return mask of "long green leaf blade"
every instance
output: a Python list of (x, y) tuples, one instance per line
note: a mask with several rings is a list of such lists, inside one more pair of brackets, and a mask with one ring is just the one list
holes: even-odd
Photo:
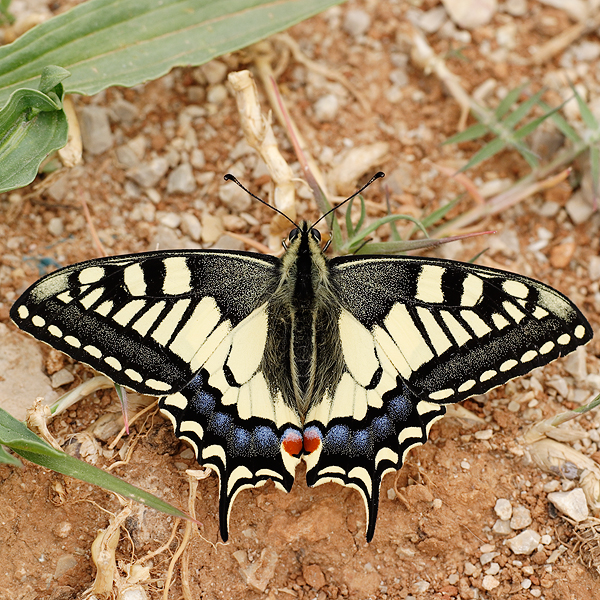
[(63, 474), (101, 487), (136, 501), (167, 514), (182, 518), (189, 518), (186, 514), (161, 499), (130, 484), (100, 469), (57, 450), (30, 431), (27, 427), (4, 410), (0, 409), (0, 444), (12, 449), (15, 453), (31, 462)]
[(70, 70), (72, 76), (65, 85), (65, 91), (92, 94), (113, 85), (132, 86), (163, 75), (176, 66), (199, 65), (225, 53), (245, 47), (269, 35), (287, 28), (344, 0), (90, 0), (37, 26), (9, 45), (0, 47), (0, 105), (4, 104), (12, 92), (21, 87), (35, 88), (42, 68), (50, 63)]

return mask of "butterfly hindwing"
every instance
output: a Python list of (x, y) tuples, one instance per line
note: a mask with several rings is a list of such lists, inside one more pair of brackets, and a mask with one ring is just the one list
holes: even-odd
[(444, 260), (404, 257), (345, 257), (329, 261), (330, 275), (340, 302), (338, 330), (345, 367), (338, 384), (322, 402), (314, 402), (307, 416), (304, 438), (319, 440), (321, 444), (313, 443), (315, 451), (307, 456), (307, 479), (310, 486), (332, 481), (358, 489), (364, 499), (367, 511), (367, 538), (371, 539), (375, 525), (381, 477), (387, 472), (399, 468), (410, 447), (425, 443), (431, 425), (445, 413), (444, 405), (487, 391), (573, 350), (591, 339), (592, 329), (579, 311), (566, 297), (548, 286), (528, 278), (492, 269)]

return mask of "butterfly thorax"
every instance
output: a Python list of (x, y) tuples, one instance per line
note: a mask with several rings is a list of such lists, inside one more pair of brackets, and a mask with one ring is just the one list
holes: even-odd
[(327, 261), (316, 238), (307, 224), (303, 222), (296, 237), (291, 241), (282, 259), (281, 276), (279, 286), (270, 303), (269, 336), (267, 344), (270, 352), (287, 357), (292, 375), (287, 387), (279, 373), (271, 373), (270, 379), (283, 393), (285, 400), (297, 410), (303, 419), (314, 399), (322, 399), (324, 395), (323, 382), (331, 379), (322, 375), (323, 367), (331, 371), (335, 364), (341, 375), (342, 356), (338, 343), (331, 344), (332, 333), (336, 331), (340, 307), (331, 289)]

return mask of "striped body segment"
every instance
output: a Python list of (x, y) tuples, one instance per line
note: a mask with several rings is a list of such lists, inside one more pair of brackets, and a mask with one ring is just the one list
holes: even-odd
[(446, 405), (486, 391), (568, 353), (591, 339), (592, 331), (584, 316), (565, 296), (540, 282), (507, 272), (440, 259), (370, 256), (327, 259), (321, 250), (317, 232), (304, 223), (290, 234), (288, 249), (282, 259), (250, 253), (202, 250), (154, 252), (93, 260), (59, 270), (36, 283), (12, 306), (11, 317), (26, 332), (136, 391), (161, 397), (161, 411), (170, 419), (177, 435), (193, 447), (200, 463), (214, 468), (219, 474), (221, 538), (227, 540), (231, 507), (238, 492), (272, 480), (278, 488), (290, 492), (299, 460), (306, 460), (308, 485), (335, 482), (358, 490), (367, 510), (367, 539), (374, 537), (381, 477), (400, 466), (410, 448), (425, 443), (432, 424), (444, 414)]

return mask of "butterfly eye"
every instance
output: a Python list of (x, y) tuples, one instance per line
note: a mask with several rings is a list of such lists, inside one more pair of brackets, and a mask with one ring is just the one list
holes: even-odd
[(290, 231), (289, 236), (288, 235), (289, 242), (292, 242), (298, 236), (300, 232), (299, 228), (294, 228), (294, 229)]
[(321, 242), (321, 235), (320, 231), (315, 229), (311, 229), (311, 234), (315, 240), (319, 243)]

